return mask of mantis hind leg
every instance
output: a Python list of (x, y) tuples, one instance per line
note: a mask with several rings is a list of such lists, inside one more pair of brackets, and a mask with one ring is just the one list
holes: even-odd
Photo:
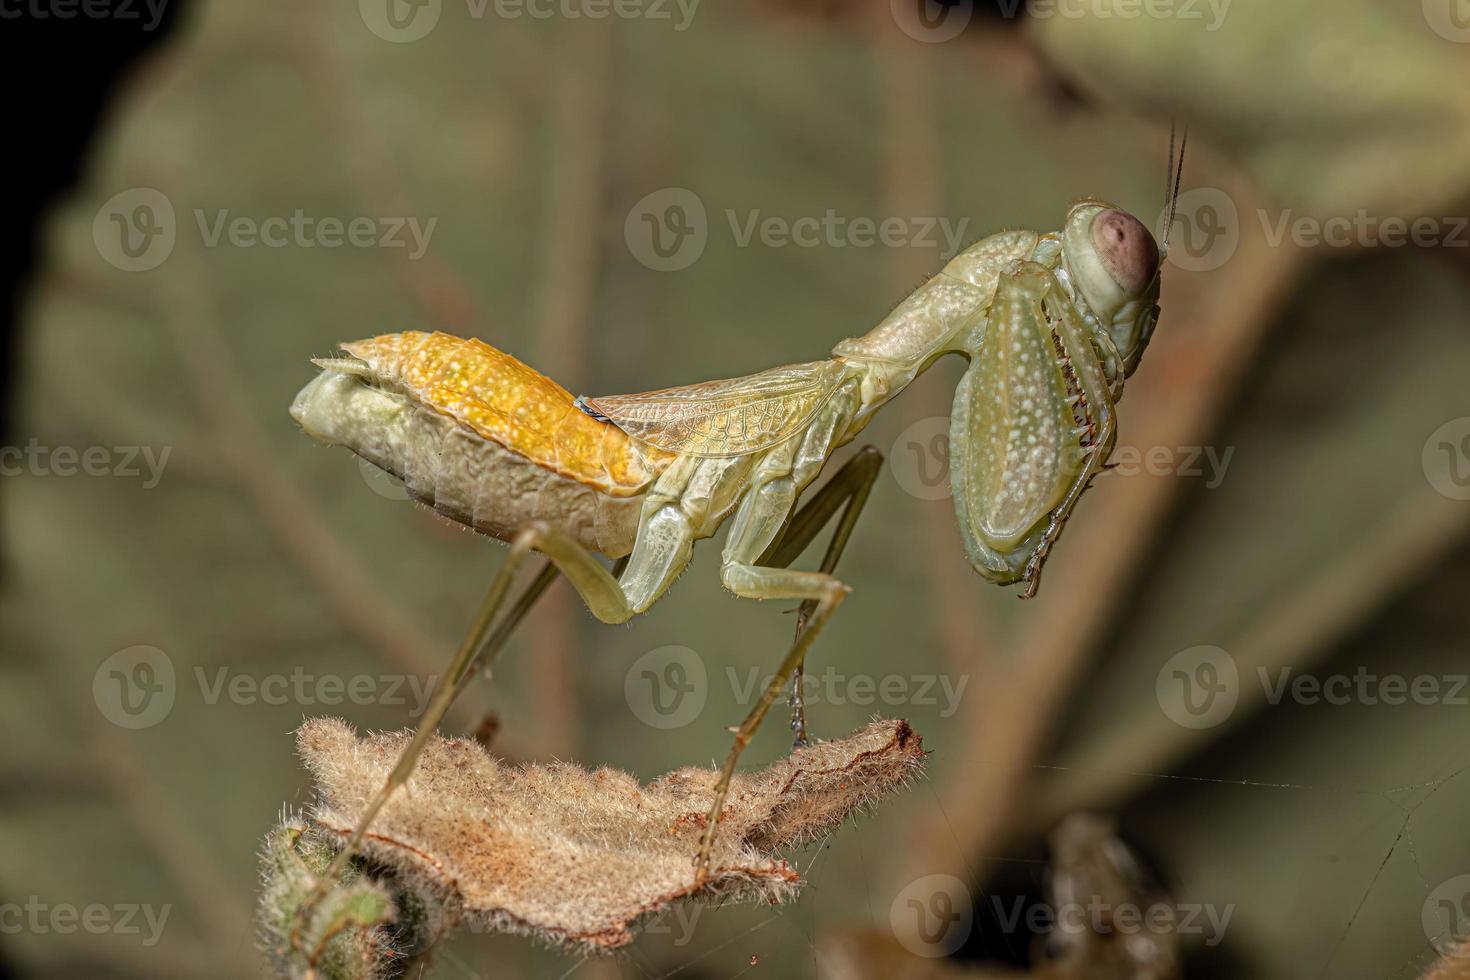
[[(566, 575), (588, 607), (602, 621), (612, 623), (624, 622), (634, 614), (615, 576), (590, 553), (564, 533), (539, 522), (529, 526), (512, 540), (510, 551), (482, 601), (468, 633), (440, 681), (408, 746), (403, 750), (383, 786), (363, 810), (349, 838), (298, 909), (291, 941), (296, 942), (305, 918), (340, 878), (372, 823), (396, 790), (408, 781), (427, 742), (433, 736), (454, 700), (467, 684), (477, 662), (488, 666), (498, 655), (514, 629), (559, 572)], [(518, 567), (533, 550), (544, 554), (549, 561), (495, 626)]]
[[(695, 863), (697, 882), (708, 876), (710, 857), (719, 821), (738, 760), (777, 697), (800, 670), (806, 654), (820, 631), (850, 589), (832, 574), (880, 471), (883, 455), (869, 445), (853, 456), (791, 520), (781, 537), (761, 554), (754, 564), (728, 560), (723, 573), (726, 586), (744, 597), (768, 599), (802, 599), (794, 642), (747, 717), (735, 731), (735, 741), (721, 771)], [(788, 568), (841, 507), (842, 512), (818, 572), (794, 571)], [(799, 734), (804, 735), (804, 718), (799, 719)]]

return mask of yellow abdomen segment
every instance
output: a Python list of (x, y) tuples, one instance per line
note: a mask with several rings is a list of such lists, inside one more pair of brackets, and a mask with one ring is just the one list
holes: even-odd
[(462, 338), (439, 332), (406, 331), (342, 344), (342, 349), (365, 362), (378, 377), (401, 386), (421, 404), (452, 418), (481, 435), (547, 469), (612, 496), (623, 497), (638, 494), (672, 461), (675, 455), (636, 443), (614, 425), (593, 418), (574, 406), (574, 396), (559, 384), (513, 357), (477, 339)]

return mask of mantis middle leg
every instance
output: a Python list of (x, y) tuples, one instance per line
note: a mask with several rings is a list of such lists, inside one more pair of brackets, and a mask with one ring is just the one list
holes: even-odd
[[(723, 575), (726, 586), (744, 597), (767, 599), (802, 599), (795, 640), (748, 715), (735, 731), (735, 739), (717, 783), (696, 860), (696, 880), (702, 882), (708, 875), (709, 861), (719, 821), (738, 760), (776, 698), (801, 668), (805, 655), (849, 588), (832, 574), (879, 473), (884, 456), (870, 445), (857, 452), (793, 518), (778, 540), (762, 551), (755, 562), (741, 562), (742, 526), (733, 527)], [(819, 572), (793, 571), (786, 567), (797, 558), (839, 509), (843, 509)]]

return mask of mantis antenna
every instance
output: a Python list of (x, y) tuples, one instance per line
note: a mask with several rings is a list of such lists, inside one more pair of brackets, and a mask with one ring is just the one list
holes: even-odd
[(1182, 178), (1182, 172), (1187, 144), (1188, 129), (1185, 125), (1179, 144), (1179, 152), (1177, 163), (1174, 155), (1175, 137), (1175, 123), (1171, 121), (1170, 141), (1168, 155), (1164, 201), (1167, 217), (1161, 245), (1161, 256), (1167, 256)]

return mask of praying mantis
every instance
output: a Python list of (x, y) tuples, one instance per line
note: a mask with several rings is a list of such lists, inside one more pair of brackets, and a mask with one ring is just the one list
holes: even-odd
[[(1107, 462), (1116, 440), (1115, 405), (1149, 342), (1157, 320), (1163, 254), (1150, 231), (1133, 214), (1096, 199), (1073, 203), (1059, 232), (1003, 231), (962, 250), (867, 334), (838, 343), (827, 359), (769, 369), (746, 377), (623, 396), (579, 398), (525, 364), (479, 340), (413, 330), (342, 344), (346, 356), (314, 360), (321, 372), (298, 393), (290, 412), (307, 434), (344, 447), (403, 480), (409, 494), (455, 520), (510, 544), (510, 550), (408, 746), (319, 884), (322, 891), (338, 878), (379, 811), (410, 776), (421, 751), (477, 664), (491, 664), (514, 628), (559, 572), (567, 578), (594, 617), (620, 624), (653, 606), (688, 563), (695, 544), (729, 523), (721, 564), (722, 584), (739, 597), (800, 601), (795, 639), (734, 736), (694, 860), (697, 885), (710, 876), (709, 856), (737, 760), (777, 697), (799, 674), (807, 652), (850, 589), (833, 573), (880, 470), (883, 456), (870, 445), (855, 452), (799, 510), (797, 501), (831, 457), (922, 372), (945, 354), (962, 354), (971, 362), (955, 393), (949, 440), (952, 493), (966, 556), (983, 579), (1036, 592), (1043, 565), (1084, 490)], [(788, 567), (835, 517), (834, 532), (818, 571)], [(506, 602), (515, 572), (532, 551), (548, 563), (513, 603)], [(799, 698), (793, 697), (798, 742), (806, 736)], [(595, 555), (615, 560), (611, 571)]]

